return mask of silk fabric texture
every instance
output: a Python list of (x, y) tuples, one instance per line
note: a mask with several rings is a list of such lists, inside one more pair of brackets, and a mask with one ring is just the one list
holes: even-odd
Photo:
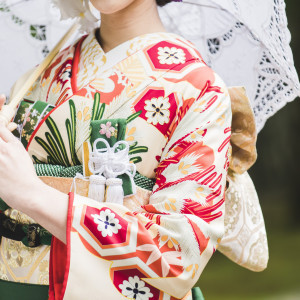
[[(79, 299), (84, 291), (79, 288), (72, 289), (79, 278), (84, 282), (89, 276), (98, 277), (91, 268), (79, 271), (75, 258), (78, 250), (86, 254), (89, 268), (100, 264), (109, 281), (108, 290), (110, 296), (115, 292), (118, 299), (134, 281), (149, 297), (154, 294), (182, 298), (196, 281), (222, 235), (222, 218), (224, 190), (224, 181), (228, 156), (228, 144), (223, 143), (223, 149), (208, 160), (207, 152), (216, 150), (214, 134), (224, 136), (224, 141), (228, 140), (230, 123), (230, 104), (227, 90), (221, 80), (207, 68), (192, 45), (175, 35), (156, 34), (134, 39), (105, 54), (99, 46), (93, 33), (81, 45), (79, 55), (73, 52), (79, 47), (71, 47), (60, 54), (26, 97), (34, 99), (42, 99), (57, 106), (50, 116), (57, 126), (64, 142), (68, 142), (64, 122), (70, 115), (70, 100), (74, 101), (76, 110), (76, 141), (75, 148), (79, 161), (81, 156), (80, 141), (87, 138), (93, 99), (95, 92), (100, 92), (101, 99), (106, 106), (105, 117), (128, 117), (138, 111), (142, 111), (138, 118), (128, 128), (126, 138), (129, 142), (141, 144), (150, 151), (137, 154), (141, 173), (150, 178), (156, 176), (157, 182), (149, 204), (138, 208), (134, 213), (124, 207), (101, 205), (77, 195), (71, 195), (70, 210), (77, 211), (78, 219), (74, 215), (69, 215), (68, 246), (65, 250), (72, 262), (65, 267), (69, 271), (67, 290), (65, 281), (60, 282), (62, 272), (53, 263), (60, 259), (58, 250), (63, 247), (57, 240), (53, 245), (52, 280), (51, 299), (59, 299), (62, 294), (73, 299)], [(116, 247), (110, 236), (111, 232), (95, 229), (91, 230), (80, 224), (81, 217), (85, 216), (94, 222), (101, 222), (103, 214), (121, 227), (122, 232), (127, 228), (125, 236), (130, 236), (129, 241), (121, 243), (123, 247)], [(203, 184), (187, 179), (193, 174), (205, 167), (215, 166), (223, 179), (218, 187), (222, 192), (217, 196)], [(47, 139), (46, 134), (49, 129), (47, 122), (43, 122), (33, 135), (28, 137), (28, 151), (35, 160), (47, 162), (48, 156), (39, 139)], [(182, 156), (181, 143), (195, 145), (205, 151), (203, 160), (194, 156), (194, 152)], [(174, 192), (188, 183), (191, 200), (186, 201), (185, 196)], [(65, 162), (73, 163), (72, 151), (67, 148)], [(103, 266), (103, 258), (107, 259), (109, 247), (114, 254), (110, 252), (108, 261), (114, 264)], [(190, 241), (186, 241), (186, 234), (179, 234), (182, 230), (186, 231), (191, 230)], [(183, 229), (177, 228), (178, 217), (184, 223)], [(156, 139), (156, 145), (149, 143), (149, 138), (152, 134)], [(144, 244), (139, 245), (137, 236), (142, 233)], [(192, 122), (196, 115), (199, 120), (203, 117), (199, 125)], [(97, 293), (98, 286), (93, 286), (89, 293)], [(177, 118), (172, 110), (172, 106), (180, 114)], [(166, 163), (171, 161), (174, 156), (179, 158), (176, 162)], [(95, 213), (89, 214), (86, 209), (90, 209)], [(96, 240), (97, 232), (102, 234)], [(154, 259), (154, 253), (161, 253)], [(193, 81), (195, 73), (198, 81)], [(174, 51), (179, 55), (173, 58)], [(157, 108), (161, 115), (155, 114)], [(206, 93), (200, 94), (205, 87)], [(202, 236), (202, 243), (197, 239)], [(207, 76), (211, 79), (208, 85)], [(211, 200), (205, 205), (207, 198)], [(93, 64), (93, 68), (86, 67)], [(134, 260), (131, 253), (135, 253)], [(205, 209), (211, 210), (208, 214)], [(124, 102), (128, 97), (130, 101)]]

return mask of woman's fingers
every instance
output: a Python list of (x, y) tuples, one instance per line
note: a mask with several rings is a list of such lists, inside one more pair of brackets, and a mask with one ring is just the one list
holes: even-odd
[(1, 154), (1, 150), (6, 144), (6, 143), (1, 137), (0, 140), (0, 152)]
[(3, 125), (0, 124), (0, 138), (4, 141), (8, 143), (16, 143), (16, 141), (18, 141), (14, 135), (10, 132), (10, 130)]
[(7, 127), (9, 131), (13, 132), (16, 128), (17, 130), (17, 126), (18, 126), (16, 123), (12, 122), (10, 123), (9, 123)]
[(17, 110), (9, 105), (3, 105), (0, 111), (0, 124), (7, 126), (10, 123), (14, 116)]
[(1, 94), (0, 97), (0, 111), (1, 109), (4, 104), (6, 100), (6, 96), (3, 94)]
[[(6, 96), (3, 94), (1, 94), (0, 97), (0, 112), (2, 108), (3, 108), (6, 101)], [(13, 131), (17, 128), (17, 124), (12, 122), (8, 124), (7, 127), (9, 130), (10, 131), (12, 132)], [(1, 123), (0, 121), (0, 126), (3, 122), (3, 119)]]

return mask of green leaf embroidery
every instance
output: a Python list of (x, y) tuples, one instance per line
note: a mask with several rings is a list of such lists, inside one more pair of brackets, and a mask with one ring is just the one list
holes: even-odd
[[(129, 150), (129, 155), (131, 155), (141, 153), (145, 153), (149, 151), (149, 148), (145, 146), (138, 146), (138, 142), (136, 141), (135, 141), (130, 145)], [(142, 114), (142, 111), (138, 111), (127, 118), (126, 123), (127, 121), (127, 124), (131, 122), (137, 118)], [(131, 159), (129, 160), (136, 164), (142, 161), (142, 158), (138, 156), (138, 157), (129, 158)]]
[(70, 149), (71, 156), (73, 164), (75, 165), (79, 165), (81, 163), (80, 162), (77, 156), (75, 147), (76, 139), (76, 110), (75, 105), (73, 100), (70, 100), (69, 103), (71, 119), (71, 123), (69, 119), (67, 119), (65, 123), (67, 131)]
[(53, 158), (49, 156), (48, 155), (47, 160), (50, 165), (57, 165), (56, 161), (52, 159)]
[(36, 142), (40, 145), (42, 146), (42, 147), (45, 151), (52, 159), (52, 160), (57, 162), (54, 164), (59, 164), (59, 162), (60, 161), (56, 161), (55, 157), (55, 155), (52, 148), (50, 147), (49, 146), (44, 140), (38, 137), (35, 137)]
[(92, 121), (97, 120), (101, 120), (103, 116), (105, 110), (105, 106), (107, 106), (103, 103), (102, 105), (100, 102), (100, 94), (95, 92), (94, 101), (92, 112), (92, 117), (91, 119)]
[(34, 159), (35, 164), (42, 164), (44, 163), (40, 160), (34, 155), (32, 157), (33, 161)]
[(139, 143), (135, 141), (130, 145), (129, 150), (130, 150), (134, 149), (138, 144)]
[(64, 142), (58, 129), (56, 124), (53, 119), (49, 116), (45, 121), (49, 129), (53, 136), (59, 147), (61, 152), (64, 159), (64, 164), (65, 166), (69, 166), (71, 165), (69, 161), (64, 143)]
[(98, 120), (102, 119), (103, 117), (106, 105), (106, 104), (103, 103), (100, 108), (100, 110), (98, 116)]
[(148, 152), (149, 148), (148, 150), (148, 147), (144, 146), (138, 146), (140, 147), (131, 148), (133, 149), (129, 150), (129, 153), (130, 155), (140, 153), (144, 153)]
[(135, 158), (130, 158), (130, 161), (135, 164), (136, 164), (142, 161), (142, 158), (140, 157), (133, 157)]
[(128, 117), (126, 121), (127, 123), (127, 124), (131, 122), (135, 119), (141, 115), (142, 111), (139, 111), (135, 113)]
[(55, 160), (59, 162), (58, 164), (63, 165), (63, 159), (59, 150), (56, 143), (55, 142), (51, 135), (47, 131), (45, 134), (47, 140), (53, 151), (53, 152), (55, 159)]

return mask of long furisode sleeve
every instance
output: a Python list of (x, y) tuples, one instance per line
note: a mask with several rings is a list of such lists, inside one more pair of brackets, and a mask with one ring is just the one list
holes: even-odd
[(131, 211), (124, 206), (108, 203), (102, 203), (71, 193), (69, 206), (67, 236), (67, 247), (54, 238), (52, 245), (50, 280), (50, 299), (121, 299), (125, 298), (146, 300), (151, 299), (183, 299), (198, 280), (200, 275), (216, 248), (223, 234), (224, 196), (228, 164), (231, 118), (230, 99), (226, 88), (220, 78), (215, 74), (213, 83), (208, 80), (198, 94), (186, 102), (177, 113), (177, 120), (170, 129), (168, 142), (162, 152), (156, 172), (156, 183), (150, 197), (149, 204), (142, 206), (136, 211)]

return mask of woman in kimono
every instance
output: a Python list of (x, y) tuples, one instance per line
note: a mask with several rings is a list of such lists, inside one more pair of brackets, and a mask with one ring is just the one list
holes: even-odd
[[(101, 13), (101, 27), (58, 54), (31, 89), (19, 107), (15, 120), (18, 125), (18, 139), (4, 126), (0, 126), (0, 196), (8, 206), (2, 208), (2, 225), (8, 222), (6, 237), (4, 232), (1, 244), (0, 265), (1, 274), (0, 295), (8, 291), (11, 299), (43, 299), (40, 285), (47, 284), (49, 271), (49, 299), (142, 299), (191, 299), (191, 291), (222, 237), (224, 229), (224, 196), (229, 158), (229, 146), (231, 127), (231, 106), (228, 92), (222, 80), (207, 66), (193, 45), (179, 36), (165, 32), (158, 15), (157, 6), (171, 1), (139, 0), (91, 0), (92, 5)], [(12, 92), (12, 96), (22, 84), (21, 78)], [(50, 251), (48, 231), (53, 235)], [(76, 184), (68, 195), (72, 181)], [(5, 100), (1, 97), (1, 108)], [(18, 281), (27, 283), (19, 286)]]

